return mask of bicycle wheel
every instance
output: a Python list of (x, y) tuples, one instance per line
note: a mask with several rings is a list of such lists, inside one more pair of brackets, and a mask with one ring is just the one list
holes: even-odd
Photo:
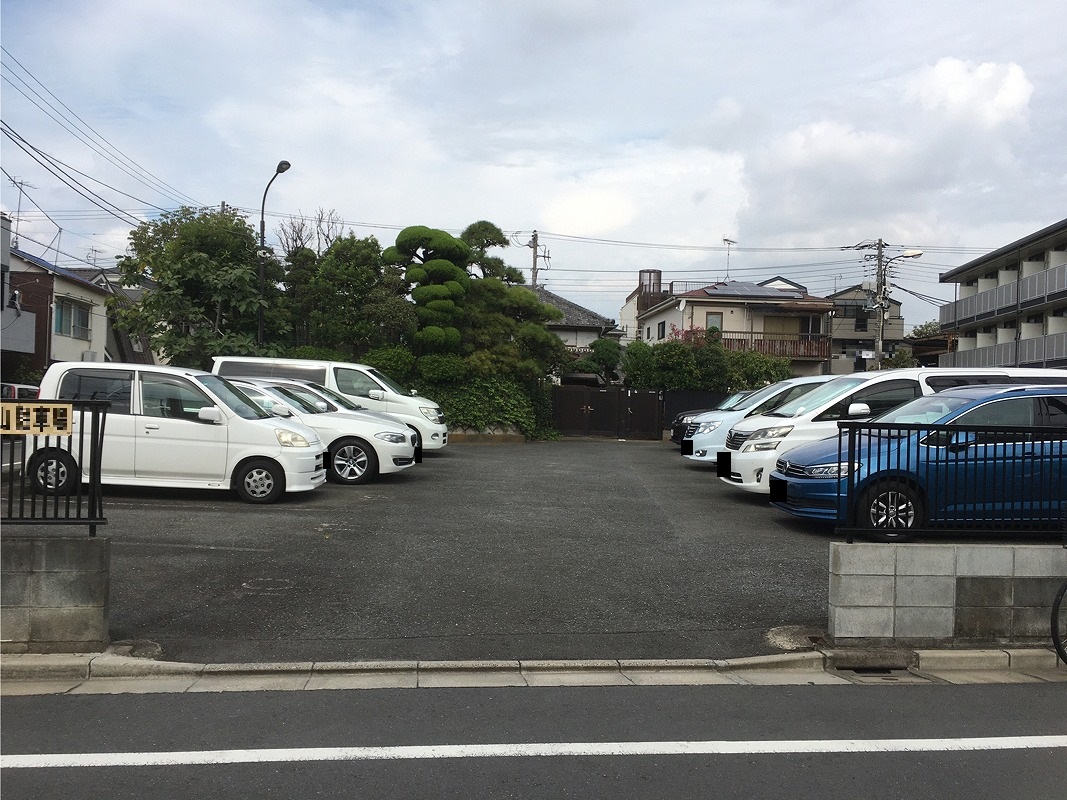
[(1051, 633), (1054, 646), (1060, 660), (1067, 666), (1067, 602), (1064, 601), (1067, 594), (1067, 580), (1060, 587), (1052, 605), (1051, 620)]

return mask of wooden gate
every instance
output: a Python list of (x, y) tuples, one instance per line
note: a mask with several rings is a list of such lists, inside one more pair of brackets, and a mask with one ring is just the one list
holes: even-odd
[(660, 392), (653, 390), (637, 390), (620, 387), (596, 387), (562, 386), (553, 389), (554, 421), (557, 429), (562, 435), (661, 440), (663, 432), (663, 404)]

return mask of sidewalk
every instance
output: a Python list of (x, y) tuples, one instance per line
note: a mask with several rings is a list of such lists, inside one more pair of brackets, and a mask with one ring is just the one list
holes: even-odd
[(720, 660), (428, 661), (356, 662), (305, 662), (246, 664), (204, 664), (158, 661), (130, 656), (128, 647), (114, 647), (101, 654), (13, 654), (0, 656), (0, 695), (160, 693), (169, 692), (282, 691), (327, 689), (702, 685), (808, 685), (963, 684), (1067, 682), (1067, 671), (1051, 649), (878, 651), (818, 650), (770, 656)]

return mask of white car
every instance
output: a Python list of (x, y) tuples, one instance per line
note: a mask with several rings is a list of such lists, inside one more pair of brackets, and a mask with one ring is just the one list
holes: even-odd
[[(63, 362), (50, 365), (41, 382), (39, 399), (56, 401), (109, 400), (101, 449), (101, 483), (174, 488), (232, 489), (247, 503), (271, 503), (286, 493), (309, 491), (325, 483), (324, 445), (317, 432), (296, 422), (271, 417), (225, 379), (201, 370), (146, 364)], [(58, 445), (53, 437), (28, 437), (28, 475), (36, 491), (53, 494), (71, 494), (80, 480), (88, 480), (89, 468), (80, 454), (79, 418), (74, 414), (74, 432), (68, 444)]]
[(732, 425), (747, 417), (765, 413), (804, 394), (834, 377), (830, 374), (806, 377), (791, 378), (770, 385), (749, 394), (727, 409), (709, 411), (699, 415), (691, 422), (681, 443), (681, 454), (692, 461), (715, 463), (719, 452), (725, 449), (727, 434)]
[(288, 387), (275, 384), (268, 380), (236, 379), (231, 381), (264, 410), (282, 416), (290, 416), (297, 421), (316, 430), (326, 444), (328, 452), (327, 467), (329, 477), (340, 484), (365, 484), (379, 475), (399, 472), (417, 464), (417, 434), (406, 425), (386, 415), (369, 415), (361, 411), (327, 411)]
[(753, 493), (770, 494), (769, 479), (778, 458), (795, 447), (837, 434), (839, 420), (866, 420), (920, 396), (929, 395), (948, 388), (978, 384), (1067, 383), (1067, 369), (993, 367), (993, 368), (915, 368), (880, 370), (836, 377), (805, 395), (766, 414), (744, 419), (732, 426), (727, 436), (726, 449), (717, 461), (717, 474), (723, 481)]

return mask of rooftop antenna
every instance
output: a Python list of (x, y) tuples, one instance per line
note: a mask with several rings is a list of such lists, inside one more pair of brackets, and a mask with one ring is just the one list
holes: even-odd
[(737, 242), (724, 236), (723, 238), (723, 242), (727, 247), (727, 252), (726, 273), (725, 280), (729, 281), (729, 273), (730, 251), (731, 246), (736, 245)]

